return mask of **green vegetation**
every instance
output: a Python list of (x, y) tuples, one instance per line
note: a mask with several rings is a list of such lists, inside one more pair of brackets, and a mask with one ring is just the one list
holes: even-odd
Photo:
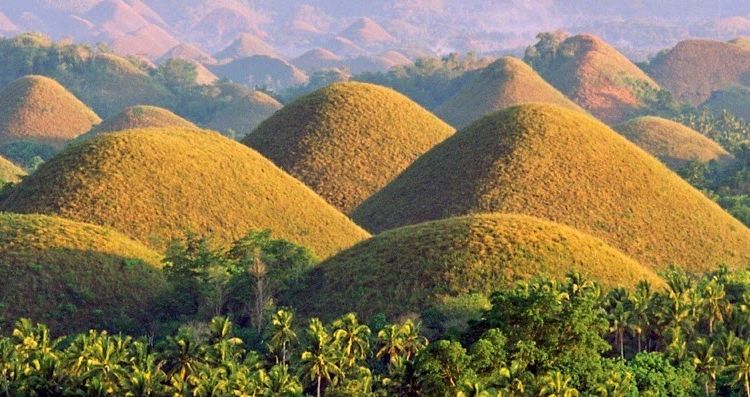
[(104, 327), (114, 330), (138, 332), (150, 316), (148, 310), (152, 302), (166, 287), (165, 279), (158, 270), (160, 258), (156, 253), (120, 234), (101, 227), (46, 216), (5, 214), (0, 214), (0, 277), (4, 281), (0, 292), (0, 328), (9, 325), (21, 315), (49, 323), (58, 332), (84, 331), (90, 327)]
[(352, 82), (335, 84), (301, 98), (276, 113), (242, 141), (252, 147), (310, 187), (338, 209), (346, 213), (384, 186), (422, 154), (452, 134), (454, 129), (406, 97), (392, 90), (370, 84)]
[(20, 141), (31, 141), (42, 144), (49, 145), (58, 149), (77, 136), (87, 131), (101, 120), (97, 115), (56, 81), (42, 76), (27, 76), (13, 82), (0, 91), (0, 146)]
[[(521, 215), (486, 214), (453, 218), (400, 228), (384, 232), (325, 261), (310, 274), (310, 278), (292, 301), (297, 309), (308, 315), (320, 315), (327, 319), (352, 311), (367, 319), (381, 312), (391, 319), (411, 313), (422, 314), (429, 328), (442, 328), (446, 322), (461, 324), (460, 319), (475, 316), (487, 305), (489, 295), (498, 288), (538, 276), (561, 280), (571, 271), (579, 272), (588, 278), (599, 281), (606, 287), (633, 287), (642, 279), (657, 287), (663, 286), (663, 281), (650, 269), (639, 264), (600, 240), (564, 226)], [(470, 305), (473, 299), (478, 305)]]
[(53, 157), (58, 152), (55, 148), (51, 146), (30, 141), (18, 141), (0, 146), (0, 155), (18, 164), (29, 172), (33, 171), (46, 161)]
[(27, 174), (20, 168), (11, 162), (4, 158), (0, 156), (0, 185), (6, 182), (10, 182), (14, 183), (19, 182), (22, 176)]
[(138, 105), (126, 108), (118, 114), (105, 120), (90, 131), (85, 134), (80, 136), (76, 141), (78, 142), (89, 139), (101, 134), (122, 131), (132, 129), (155, 128), (163, 128), (172, 127), (188, 129), (199, 129), (196, 125), (176, 115), (168, 110), (159, 107)]
[(746, 121), (750, 121), (750, 106), (747, 105), (750, 103), (750, 88), (739, 86), (733, 86), (722, 90), (714, 91), (709, 99), (702, 105), (712, 110), (715, 113), (719, 113), (725, 110), (741, 118)]
[(715, 161), (726, 164), (733, 157), (716, 142), (696, 131), (679, 123), (658, 117), (647, 116), (630, 120), (615, 127), (617, 131), (648, 153), (659, 159), (673, 170), (680, 170), (692, 161), (698, 161), (704, 163)]
[(354, 210), (353, 219), (370, 231), (378, 232), (400, 226), (460, 215), (487, 212), (521, 213), (567, 225), (599, 238), (643, 264), (659, 269), (675, 264), (691, 272), (703, 272), (722, 263), (745, 266), (750, 258), (750, 230), (662, 165), (603, 124), (584, 114), (552, 105), (533, 104), (513, 107), (486, 117), (457, 133), (422, 156), (387, 186)]
[(557, 104), (575, 110), (584, 111), (544, 80), (528, 65), (519, 59), (511, 57), (503, 57), (483, 69), (475, 78), (470, 81), (454, 96), (450, 98), (436, 109), (435, 113), (444, 120), (457, 128), (463, 128), (487, 114), (513, 105), (536, 102)]
[(618, 123), (639, 114), (645, 106), (641, 93), (644, 87), (658, 89), (657, 84), (647, 75), (622, 54), (599, 38), (587, 34), (568, 37), (562, 32), (538, 34), (539, 42), (527, 49), (524, 60), (549, 82), (575, 102), (598, 118), (608, 123)]
[(168, 128), (132, 130), (116, 134), (105, 134), (68, 148), (12, 189), (0, 204), (1, 210), (23, 213), (43, 213), (110, 227), (158, 249), (164, 249), (170, 239), (187, 231), (213, 234), (219, 243), (232, 241), (251, 228), (270, 228), (280, 237), (309, 247), (322, 259), (370, 236), (295, 179), (286, 174), (256, 152), (239, 143), (207, 131)]

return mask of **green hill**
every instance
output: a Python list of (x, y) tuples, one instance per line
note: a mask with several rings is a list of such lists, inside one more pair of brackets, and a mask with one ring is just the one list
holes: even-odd
[(340, 210), (347, 212), (384, 186), (423, 153), (452, 134), (452, 128), (406, 97), (390, 89), (366, 83), (338, 83), (319, 90), (299, 99), (276, 113), (242, 141), (252, 147), (310, 187)]
[(0, 187), (6, 182), (11, 182), (15, 183), (20, 181), (20, 177), (27, 174), (22, 169), (3, 157), (0, 157)]
[(257, 128), (263, 121), (267, 119), (277, 111), (282, 108), (282, 104), (270, 96), (260, 91), (254, 91), (252, 93), (238, 97), (226, 106), (213, 115), (212, 119), (206, 124), (206, 127), (215, 130), (220, 131), (226, 134), (233, 132), (236, 139), (241, 139)]
[(720, 112), (726, 110), (734, 115), (742, 118), (748, 122), (750, 119), (750, 88), (742, 86), (732, 86), (725, 89), (714, 91), (708, 99), (703, 105), (704, 105), (716, 112)]
[(148, 318), (148, 308), (151, 302), (167, 285), (158, 268), (161, 259), (156, 253), (120, 234), (101, 227), (47, 216), (7, 214), (0, 213), (0, 279), (4, 280), (0, 292), (0, 326), (6, 329), (18, 318), (27, 317), (47, 323), (58, 333), (84, 331), (93, 326), (137, 331)]
[(716, 142), (694, 130), (679, 123), (658, 117), (648, 116), (634, 119), (616, 126), (615, 129), (631, 141), (648, 153), (659, 159), (673, 170), (679, 170), (694, 160), (706, 163), (714, 160), (721, 162), (731, 159), (731, 155)]
[(306, 298), (300, 300), (304, 312), (331, 318), (353, 311), (366, 318), (382, 312), (392, 319), (410, 312), (419, 313), (430, 307), (443, 304), (469, 293), (476, 293), (487, 296), (499, 287), (538, 275), (562, 280), (570, 270), (579, 272), (588, 278), (599, 281), (606, 287), (633, 287), (641, 280), (647, 280), (658, 287), (664, 282), (650, 269), (639, 264), (600, 240), (565, 226), (522, 215), (482, 214), (429, 222), (386, 231), (327, 260), (314, 270), (309, 283), (302, 293)]
[(583, 111), (579, 106), (574, 103), (538, 75), (530, 66), (519, 59), (511, 57), (503, 57), (491, 64), (463, 87), (460, 91), (437, 108), (435, 112), (439, 117), (457, 128), (462, 128), (477, 120), (488, 113), (513, 105), (536, 102), (545, 103), (553, 103), (576, 110)]
[(199, 129), (195, 124), (176, 115), (170, 111), (165, 109), (153, 106), (138, 105), (126, 108), (120, 113), (105, 120), (88, 132), (77, 139), (79, 141), (89, 139), (101, 134), (127, 130), (131, 129), (176, 127), (181, 128), (188, 128)]
[(271, 229), (277, 236), (311, 248), (319, 257), (324, 258), (370, 236), (299, 182), (279, 169), (259, 154), (241, 144), (211, 132), (175, 128), (153, 129), (130, 130), (115, 134), (104, 134), (77, 145), (71, 145), (65, 151), (41, 166), (36, 172), (14, 187), (0, 205), (0, 210), (22, 213), (43, 213), (110, 227), (158, 249), (163, 249), (171, 238), (187, 231), (212, 234), (218, 243), (226, 243), (242, 236), (250, 229)]
[(556, 106), (533, 104), (513, 107), (487, 116), (451, 137), (425, 154), (382, 190), (360, 205), (353, 213), (353, 219), (373, 232), (459, 215), (486, 212), (521, 213), (561, 223), (598, 237), (643, 264), (662, 269), (671, 264), (681, 265), (688, 271), (700, 272), (714, 269), (720, 263), (744, 267), (750, 262), (750, 230), (688, 184), (658, 161), (592, 117)]

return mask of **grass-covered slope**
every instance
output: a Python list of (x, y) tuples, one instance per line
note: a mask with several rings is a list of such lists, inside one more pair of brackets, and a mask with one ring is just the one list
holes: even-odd
[(750, 260), (750, 230), (688, 184), (658, 161), (594, 118), (553, 105), (534, 104), (517, 106), (489, 115), (456, 134), (424, 155), (385, 188), (366, 201), (353, 212), (353, 218), (362, 226), (376, 232), (409, 224), (459, 215), (486, 212), (521, 213), (561, 223), (598, 237), (641, 263), (661, 269), (671, 264), (682, 265), (688, 272), (710, 270), (723, 262), (736, 266), (746, 266)]
[(40, 167), (34, 174), (15, 186), (0, 204), (0, 209), (11, 212), (53, 214), (76, 220), (110, 227), (156, 248), (164, 248), (170, 239), (187, 231), (213, 234), (218, 242), (224, 243), (239, 237), (250, 229), (271, 229), (275, 235), (310, 248), (320, 257), (324, 258), (365, 238), (368, 234), (298, 181), (286, 174), (256, 152), (216, 133), (175, 128), (131, 130), (115, 134), (104, 134), (79, 144), (70, 146), (62, 153)]
[(0, 290), (0, 327), (4, 328), (20, 317), (29, 317), (36, 321), (43, 321), (59, 332), (83, 331), (91, 327), (123, 328), (137, 331), (140, 323), (147, 319), (148, 308), (154, 298), (167, 286), (159, 268), (160, 257), (153, 251), (119, 233), (97, 226), (47, 216), (8, 214), (0, 214), (0, 279), (2, 283)]
[(264, 122), (242, 141), (260, 152), (282, 168), (305, 183), (340, 210), (348, 212), (386, 184), (418, 157), (453, 133), (452, 128), (406, 97), (390, 89), (366, 83), (340, 83), (326, 87), (299, 99), (281, 110)]
[(64, 146), (66, 142), (87, 131), (95, 124), (101, 121), (99, 117), (83, 103), (56, 81), (42, 76), (27, 76), (13, 82), (0, 91), (0, 146), (17, 141), (31, 141), (48, 145), (58, 148)]
[(25, 171), (8, 160), (0, 156), (0, 187), (5, 183), (10, 182), (17, 183), (20, 179), (20, 177), (26, 174)]
[(679, 123), (658, 117), (647, 116), (637, 118), (618, 125), (615, 129), (646, 152), (661, 160), (671, 169), (678, 170), (695, 160), (705, 163), (712, 161), (722, 162), (730, 159), (731, 155), (716, 142), (694, 130)]
[(176, 115), (170, 111), (159, 107), (143, 105), (128, 107), (118, 114), (106, 119), (87, 133), (79, 137), (78, 141), (89, 139), (101, 134), (127, 130), (131, 129), (152, 128), (163, 128), (172, 127), (197, 129), (198, 128), (195, 124)]
[(703, 105), (718, 113), (726, 110), (734, 115), (750, 121), (750, 88), (743, 86), (732, 86), (728, 88), (712, 92), (710, 97)]
[(477, 120), (488, 113), (513, 105), (524, 103), (554, 103), (571, 109), (583, 111), (580, 107), (566, 97), (537, 74), (530, 66), (519, 59), (512, 57), (503, 57), (488, 66), (457, 93), (436, 109), (435, 114), (456, 128), (462, 128)]
[(650, 62), (648, 69), (649, 74), (664, 88), (671, 92), (675, 98), (697, 106), (705, 101), (711, 96), (712, 92), (724, 89), (737, 84), (747, 83), (747, 76), (750, 71), (750, 51), (738, 45), (718, 41), (706, 40), (687, 40), (679, 43), (672, 49), (659, 55)]
[(314, 270), (306, 287), (301, 307), (311, 314), (323, 313), (329, 317), (353, 311), (365, 317), (384, 312), (391, 319), (405, 313), (422, 311), (445, 300), (469, 293), (488, 295), (495, 290), (516, 281), (538, 276), (563, 279), (569, 271), (575, 271), (608, 287), (633, 287), (641, 280), (647, 280), (656, 286), (663, 285), (663, 281), (650, 269), (641, 265), (600, 240), (565, 226), (522, 215), (494, 214), (480, 214), (423, 223), (384, 232), (327, 260)]
[(259, 91), (255, 91), (249, 94), (239, 97), (213, 115), (212, 119), (206, 124), (208, 128), (222, 132), (226, 134), (232, 133), (236, 139), (241, 139), (257, 128), (263, 121), (267, 119), (277, 111), (282, 108), (282, 104), (269, 95)]
[(579, 105), (589, 111), (595, 116), (608, 123), (615, 123), (623, 121), (633, 113), (639, 111), (644, 105), (641, 95), (644, 89), (657, 89), (657, 84), (626, 57), (610, 45), (599, 38), (588, 34), (583, 34), (566, 38), (551, 52), (542, 52), (542, 56), (538, 58), (529, 57), (527, 51), (527, 58), (545, 79)]

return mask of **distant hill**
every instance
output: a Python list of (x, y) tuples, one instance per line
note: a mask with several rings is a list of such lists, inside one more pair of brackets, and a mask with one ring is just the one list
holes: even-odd
[(651, 61), (648, 67), (649, 74), (664, 88), (670, 91), (676, 99), (687, 102), (693, 105), (698, 105), (709, 99), (712, 93), (736, 85), (750, 83), (748, 76), (750, 72), (750, 52), (740, 46), (725, 42), (706, 40), (687, 40), (679, 43), (669, 51), (660, 54)]
[(222, 109), (215, 113), (211, 119), (206, 125), (208, 128), (226, 133), (233, 132), (235, 139), (242, 139), (258, 127), (261, 123), (283, 107), (277, 100), (264, 93), (255, 90), (253, 93), (239, 97)]
[(242, 33), (228, 46), (219, 52), (213, 55), (216, 60), (234, 60), (248, 57), (256, 55), (260, 55), (279, 58), (279, 54), (269, 45), (260, 38), (254, 35), (246, 33)]
[[(449, 305), (470, 294), (479, 294), (486, 297), (498, 288), (536, 276), (564, 279), (568, 272), (575, 271), (608, 287), (634, 287), (640, 280), (647, 280), (656, 288), (665, 284), (650, 268), (641, 265), (600, 240), (565, 226), (522, 215), (484, 214), (452, 218), (409, 226), (384, 232), (325, 261), (313, 271), (297, 301), (304, 314), (321, 315), (328, 319), (353, 311), (365, 319), (380, 313), (392, 318)], [(466, 311), (467, 306), (457, 305)]]
[(27, 76), (15, 81), (0, 91), (0, 146), (17, 141), (31, 141), (59, 148), (63, 147), (66, 142), (87, 131), (102, 120), (83, 103), (56, 81), (42, 76)]
[(740, 86), (732, 86), (725, 89), (714, 91), (708, 99), (703, 105), (717, 112), (725, 110), (750, 122), (750, 87)]
[(459, 215), (487, 212), (521, 213), (564, 224), (601, 239), (643, 264), (660, 270), (674, 263), (691, 272), (705, 272), (724, 262), (731, 266), (744, 266), (750, 258), (750, 230), (653, 158), (603, 124), (589, 116), (553, 105), (530, 104), (513, 107), (487, 116), (457, 133), (422, 156), (388, 185), (363, 203), (352, 214), (354, 220), (375, 233), (400, 226)]
[(170, 49), (159, 58), (156, 62), (161, 64), (170, 59), (178, 59), (194, 61), (206, 64), (212, 64), (216, 63), (216, 59), (200, 48), (192, 44), (186, 43), (180, 43)]
[(392, 36), (381, 26), (370, 18), (364, 17), (358, 19), (343, 31), (339, 35), (339, 36), (349, 40), (359, 46), (364, 47), (371, 47), (395, 43), (397, 40)]
[(334, 206), (346, 213), (385, 185), (422, 154), (452, 134), (452, 128), (406, 97), (390, 89), (370, 84), (352, 82), (334, 84), (299, 99), (277, 112), (242, 141), (309, 186)]
[(85, 14), (84, 18), (92, 23), (97, 29), (106, 35), (113, 38), (126, 33), (132, 32), (149, 25), (149, 22), (123, 0), (105, 0), (98, 3)]
[(40, 167), (35, 173), (13, 188), (0, 204), (0, 210), (21, 213), (43, 213), (110, 227), (157, 249), (165, 248), (170, 239), (187, 231), (210, 235), (219, 243), (227, 243), (242, 236), (250, 229), (271, 229), (276, 236), (308, 247), (323, 259), (366, 238), (368, 234), (302, 184), (279, 169), (255, 151), (215, 133), (175, 128), (133, 130), (112, 134), (104, 134), (77, 145), (73, 145)]
[(679, 170), (695, 159), (703, 163), (714, 161), (725, 162), (733, 157), (717, 143), (694, 130), (681, 124), (663, 118), (648, 116), (634, 119), (616, 126), (615, 129), (648, 153), (658, 158), (673, 170)]
[(122, 112), (103, 121), (87, 133), (82, 135), (75, 140), (78, 142), (89, 139), (102, 134), (134, 129), (151, 128), (161, 128), (174, 127), (191, 129), (199, 129), (195, 124), (176, 115), (170, 111), (165, 109), (153, 106), (138, 105), (126, 108)]
[(132, 332), (139, 331), (150, 317), (149, 305), (168, 286), (159, 270), (160, 258), (158, 254), (118, 233), (101, 227), (48, 216), (5, 214), (0, 213), (0, 275), (4, 285), (0, 292), (0, 301), (10, 303), (0, 306), (0, 325), (6, 330), (17, 318), (26, 317), (47, 324), (58, 333), (81, 332), (93, 327)]
[(272, 89), (278, 89), (300, 85), (306, 83), (308, 79), (306, 74), (289, 63), (281, 59), (263, 55), (257, 55), (235, 60), (226, 64), (218, 65), (210, 65), (209, 69), (218, 76), (226, 78), (236, 83), (248, 85), (252, 87), (266, 87)]
[(511, 57), (502, 57), (482, 70), (476, 77), (467, 82), (460, 91), (437, 108), (434, 112), (441, 118), (457, 128), (462, 128), (477, 120), (488, 113), (513, 105), (532, 102), (553, 103), (575, 110), (586, 112), (544, 80), (528, 65), (519, 59)]
[(329, 50), (322, 48), (317, 48), (308, 51), (298, 57), (291, 60), (290, 62), (297, 67), (308, 72), (323, 69), (338, 67), (343, 59)]
[(153, 24), (149, 24), (137, 30), (116, 38), (109, 44), (114, 52), (124, 55), (142, 55), (151, 60), (157, 60), (180, 42), (172, 36), (172, 35), (163, 29)]
[(545, 79), (579, 105), (607, 123), (615, 123), (623, 121), (639, 111), (644, 105), (642, 98), (644, 91), (658, 89), (658, 85), (647, 75), (620, 52), (599, 38), (588, 34), (583, 34), (570, 37), (555, 37), (552, 42), (541, 41), (528, 49), (525, 58)]
[(0, 187), (5, 183), (10, 182), (15, 183), (20, 181), (20, 177), (27, 174), (22, 169), (3, 157), (0, 157)]

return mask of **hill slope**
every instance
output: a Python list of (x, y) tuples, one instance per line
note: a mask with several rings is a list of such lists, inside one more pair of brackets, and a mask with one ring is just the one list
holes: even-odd
[(139, 105), (126, 108), (120, 113), (105, 120), (90, 131), (78, 138), (77, 141), (89, 139), (101, 134), (122, 131), (132, 129), (177, 127), (191, 129), (199, 129), (196, 125), (191, 122), (176, 115), (168, 110), (153, 106)]
[(287, 62), (279, 58), (263, 55), (248, 56), (250, 57), (241, 58), (225, 64), (219, 65), (209, 65), (209, 70), (218, 76), (226, 78), (234, 82), (250, 86), (261, 86), (273, 89), (278, 89), (300, 85), (306, 83), (308, 79), (307, 75), (303, 72)]
[(254, 35), (246, 33), (242, 33), (228, 46), (214, 55), (214, 58), (218, 60), (233, 60), (256, 55), (262, 55), (272, 57), (279, 57), (279, 54), (269, 45), (260, 38)]
[(113, 134), (104, 134), (78, 145), (73, 145), (38, 169), (33, 175), (14, 187), (4, 201), (0, 202), (0, 209), (11, 212), (56, 214), (67, 218), (110, 227), (156, 248), (164, 248), (169, 239), (186, 231), (213, 234), (218, 242), (225, 243), (244, 235), (250, 229), (270, 229), (278, 236), (308, 247), (322, 258), (352, 245), (369, 235), (299, 182), (286, 174), (256, 152), (236, 142), (211, 132), (169, 128), (134, 130)]
[(423, 153), (452, 134), (453, 129), (406, 97), (390, 89), (366, 83), (338, 83), (319, 90), (292, 103), (261, 124), (256, 131), (247, 136), (243, 142), (254, 148), (285, 170), (309, 186), (329, 202), (344, 212), (348, 212), (391, 180)]
[(658, 117), (647, 116), (634, 119), (616, 126), (615, 129), (645, 151), (659, 159), (674, 170), (678, 170), (695, 160), (705, 163), (712, 161), (722, 161), (730, 159), (731, 155), (716, 142), (694, 130), (679, 123)]
[(486, 296), (500, 287), (522, 279), (539, 276), (563, 279), (569, 271), (576, 271), (609, 287), (633, 287), (641, 280), (647, 280), (657, 287), (664, 284), (652, 270), (639, 264), (600, 240), (565, 226), (522, 215), (483, 214), (434, 221), (387, 231), (361, 243), (325, 261), (313, 271), (304, 291), (303, 310), (311, 314), (323, 313), (330, 318), (352, 311), (366, 317), (381, 313), (393, 318), (409, 312), (420, 312), (449, 298), (453, 298), (469, 293), (480, 293)]
[(575, 110), (584, 111), (538, 75), (530, 66), (519, 59), (511, 57), (503, 57), (486, 67), (477, 77), (470, 81), (455, 95), (449, 99), (436, 109), (435, 113), (445, 121), (457, 128), (462, 128), (477, 120), (488, 113), (513, 105), (536, 102), (557, 104)]
[(723, 262), (733, 266), (746, 265), (750, 255), (750, 230), (657, 161), (600, 122), (586, 115), (556, 106), (534, 104), (517, 106), (489, 115), (456, 134), (424, 155), (386, 187), (359, 206), (352, 217), (369, 230), (378, 232), (390, 228), (458, 215), (486, 212), (521, 213), (561, 223), (598, 237), (642, 263), (660, 269), (671, 264), (683, 265), (688, 271), (706, 271)]
[(46, 77), (38, 76), (26, 76), (11, 83), (0, 92), (0, 146), (17, 141), (32, 141), (60, 148), (68, 141), (87, 131), (95, 124), (101, 121), (97, 115), (56, 81)]
[(19, 181), (21, 176), (26, 175), (26, 173), (20, 168), (5, 158), (0, 156), (0, 188), (4, 183), (11, 182), (15, 183)]
[(0, 318), (9, 323), (0, 323), (4, 328), (20, 317), (29, 317), (36, 321), (43, 321), (57, 332), (83, 331), (93, 327), (125, 327), (135, 331), (147, 318), (147, 309), (152, 300), (167, 286), (158, 268), (160, 258), (156, 253), (120, 234), (101, 227), (47, 216), (33, 215), (0, 214), (0, 277), (4, 281), (0, 293)]
[(220, 131), (226, 133), (233, 131), (235, 139), (241, 139), (257, 128), (261, 123), (283, 107), (277, 100), (262, 92), (255, 91), (249, 94), (239, 97), (222, 109), (218, 111), (206, 125), (208, 128)]
[(537, 56), (530, 56), (528, 50), (526, 59), (545, 79), (579, 105), (607, 123), (617, 123), (629, 117), (643, 106), (641, 95), (645, 88), (658, 89), (655, 82), (620, 52), (599, 38), (588, 34), (584, 34), (566, 38), (550, 51), (539, 44), (529, 50)]
[(687, 102), (695, 106), (701, 104), (711, 96), (712, 92), (727, 88), (733, 85), (748, 83), (748, 74), (750, 70), (750, 52), (740, 46), (725, 42), (706, 40), (687, 40), (679, 43), (669, 51), (658, 56), (651, 61), (648, 67), (649, 74), (664, 88), (670, 91), (676, 99)]

